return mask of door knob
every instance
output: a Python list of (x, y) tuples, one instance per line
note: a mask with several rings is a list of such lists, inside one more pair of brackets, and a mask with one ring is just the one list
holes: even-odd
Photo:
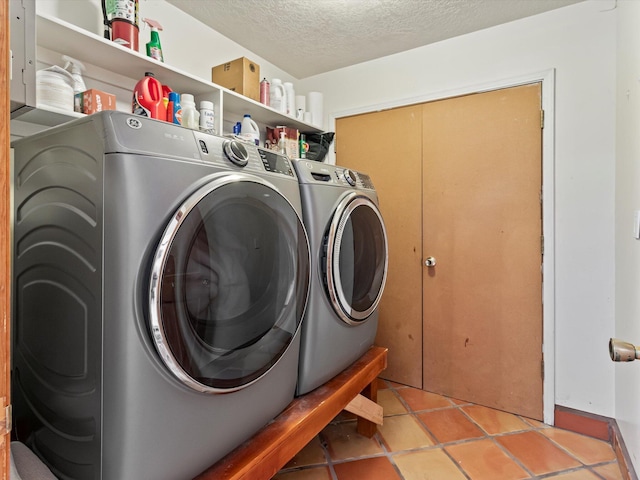
[(435, 257), (430, 256), (426, 258), (424, 262), (425, 266), (429, 267), (433, 267), (436, 265), (436, 261)]
[(640, 348), (631, 343), (626, 342), (612, 337), (609, 342), (609, 351), (611, 359), (616, 362), (625, 361), (623, 362), (633, 361), (640, 358)]

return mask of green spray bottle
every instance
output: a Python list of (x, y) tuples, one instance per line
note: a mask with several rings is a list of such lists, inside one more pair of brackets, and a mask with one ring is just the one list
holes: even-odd
[(143, 21), (151, 28), (151, 32), (150, 41), (146, 45), (146, 50), (147, 56), (159, 61), (164, 62), (160, 40), (159, 33), (163, 29), (160, 23), (152, 19), (144, 18)]

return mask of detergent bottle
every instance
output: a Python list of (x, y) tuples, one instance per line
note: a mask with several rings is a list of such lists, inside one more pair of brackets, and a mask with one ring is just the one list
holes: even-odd
[(176, 92), (170, 92), (166, 119), (167, 122), (176, 124), (181, 126), (182, 122), (182, 108), (180, 102), (180, 95)]
[(134, 88), (132, 103), (132, 112), (136, 114), (162, 120), (166, 120), (166, 108), (163, 102), (163, 93), (161, 83), (157, 80), (152, 72), (146, 72), (145, 77), (138, 82)]
[[(172, 91), (172, 89), (168, 86), (163, 84), (162, 86), (163, 98), (163, 104), (167, 113), (167, 119), (169, 118), (169, 114), (168, 110), (169, 104), (169, 95)], [(169, 121), (171, 120), (166, 120)]]
[(271, 80), (270, 91), (270, 107), (277, 111), (281, 113), (286, 113), (286, 93), (285, 88), (280, 79), (274, 78)]
[(151, 29), (150, 41), (146, 45), (146, 52), (148, 56), (160, 62), (164, 62), (161, 44), (160, 42), (159, 31), (162, 31), (163, 29), (160, 23), (152, 19), (144, 18), (143, 20)]
[(249, 114), (245, 114), (242, 121), (241, 126), (241, 137), (252, 143), (259, 145), (260, 135), (258, 126), (255, 121), (254, 122)]

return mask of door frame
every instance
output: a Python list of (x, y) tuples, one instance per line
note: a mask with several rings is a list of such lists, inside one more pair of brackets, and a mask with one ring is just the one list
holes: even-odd
[(10, 336), (11, 256), (11, 247), (10, 168), (10, 62), (10, 25), (9, 2), (3, 2), (0, 6), (0, 53), (2, 57), (0, 61), (0, 92), (0, 111), (3, 118), (0, 127), (0, 141), (1, 145), (0, 156), (0, 224), (0, 364), (2, 368), (0, 384), (0, 479), (9, 479), (10, 461), (10, 428), (11, 422), (5, 416), (11, 411), (4, 408), (10, 404)]
[[(543, 264), (542, 268), (543, 278), (542, 284), (543, 320), (543, 340), (542, 349), (544, 365), (543, 370), (543, 415), (545, 424), (554, 425), (555, 393), (555, 225), (555, 68), (519, 76), (496, 80), (486, 83), (470, 85), (449, 90), (435, 92), (373, 105), (369, 105), (342, 111), (334, 112), (329, 115), (329, 131), (335, 131), (336, 119), (356, 115), (446, 99), (458, 96), (480, 93), (540, 82), (542, 86), (542, 109), (544, 113), (544, 127), (542, 131), (542, 194)], [(330, 151), (327, 162), (335, 164), (335, 151)]]

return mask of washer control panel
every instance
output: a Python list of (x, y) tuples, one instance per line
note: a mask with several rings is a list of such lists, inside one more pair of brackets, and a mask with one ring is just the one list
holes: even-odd
[(260, 173), (269, 172), (275, 174), (296, 178), (296, 174), (293, 168), (291, 160), (286, 156), (272, 151), (260, 148), (252, 144), (235, 139), (217, 136), (195, 131), (194, 135), (198, 146), (200, 157), (204, 162), (238, 167), (248, 172)]

